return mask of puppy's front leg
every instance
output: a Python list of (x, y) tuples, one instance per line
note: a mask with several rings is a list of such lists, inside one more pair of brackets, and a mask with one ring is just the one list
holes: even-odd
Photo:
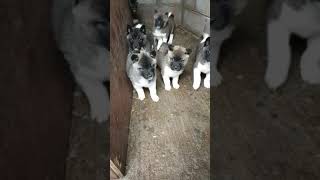
[(172, 84), (175, 89), (179, 89), (180, 85), (178, 84), (179, 78), (179, 76), (175, 76), (177, 77), (173, 77), (172, 82)]
[(156, 82), (155, 82), (149, 87), (150, 95), (151, 97), (154, 102), (158, 102), (159, 100), (159, 98), (157, 94), (156, 86)]
[(206, 88), (210, 88), (210, 73), (211, 72), (207, 73), (205, 78), (204, 81), (204, 87)]
[(133, 85), (135, 86), (133, 86), (136, 91), (138, 95), (138, 97), (141, 101), (145, 99), (145, 96), (143, 88), (139, 86)]
[(315, 37), (313, 38), (308, 40), (308, 46), (302, 57), (301, 62), (301, 75), (303, 80), (311, 84), (319, 84), (320, 82), (320, 49), (319, 51), (320, 43), (320, 35), (319, 37)]
[(89, 78), (81, 76), (76, 76), (76, 79), (79, 84), (84, 92), (89, 101), (90, 107), (91, 118), (94, 119), (99, 122), (106, 121), (109, 115), (108, 108), (109, 110), (109, 99), (106, 88), (104, 86), (102, 82)]
[(165, 86), (165, 90), (170, 91), (171, 90), (171, 86), (170, 77), (169, 77), (165, 75), (161, 76), (163, 77), (164, 84)]
[(278, 88), (282, 84), (286, 81), (289, 68), (290, 64), (290, 48), (289, 44), (290, 32), (283, 25), (280, 21), (274, 20), (269, 23), (267, 29), (267, 52), (268, 58), (267, 56), (268, 63), (265, 76), (265, 80), (269, 88), (274, 89)]
[(201, 82), (201, 73), (198, 68), (194, 68), (193, 73), (193, 87), (196, 91), (200, 86)]
[(173, 42), (174, 34), (170, 34), (168, 44), (172, 44)]
[(157, 44), (157, 50), (159, 50), (163, 42), (163, 39), (161, 38), (159, 38)]

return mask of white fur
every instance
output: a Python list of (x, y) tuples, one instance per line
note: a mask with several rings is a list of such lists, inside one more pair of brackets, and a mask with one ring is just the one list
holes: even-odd
[(139, 28), (139, 30), (142, 26), (142, 24), (138, 24), (134, 27), (137, 28)]
[(203, 64), (199, 63), (198, 63), (197, 67), (194, 68), (193, 73), (193, 87), (196, 91), (200, 86), (201, 82), (201, 73), (202, 73), (206, 74), (206, 78), (204, 80), (204, 85), (206, 88), (210, 88), (210, 63)]
[(108, 117), (109, 102), (109, 98), (108, 96), (105, 88), (101, 81), (89, 78), (90, 77), (84, 76), (78, 76), (76, 75), (75, 77), (78, 83), (81, 87), (89, 101), (91, 114), (91, 118), (96, 120), (99, 122), (105, 121)]
[[(159, 100), (159, 98), (157, 94), (156, 87), (156, 75), (155, 73), (155, 78), (153, 82), (151, 83), (147, 80), (143, 78), (136, 82), (132, 82), (133, 84), (133, 86), (137, 93), (140, 100), (144, 100), (145, 98), (145, 96), (143, 88), (148, 88), (150, 93), (151, 98), (154, 102), (158, 102)], [(138, 66), (135, 64), (133, 64), (133, 66)]]
[(211, 84), (215, 87), (219, 86), (221, 83), (223, 79), (222, 76), (218, 70), (217, 67), (219, 57), (221, 48), (221, 46), (224, 40), (228, 39), (231, 35), (233, 31), (234, 27), (233, 26), (229, 26), (224, 29), (220, 31), (215, 31), (213, 30), (214, 37), (213, 38), (213, 48), (211, 49), (216, 50), (213, 52), (212, 73), (212, 82)]
[(159, 50), (163, 42), (163, 39), (161, 38), (158, 39), (157, 50)]
[(208, 37), (209, 39), (210, 35), (206, 33), (204, 33), (203, 36), (203, 38), (201, 42), (199, 43), (204, 43), (207, 39)]
[(163, 72), (163, 74), (162, 75), (165, 86), (165, 90), (169, 91), (171, 90), (171, 86), (170, 77), (173, 78), (172, 83), (174, 88), (177, 89), (181, 86), (178, 84), (179, 78), (179, 77), (182, 73), (184, 71), (177, 71), (179, 72), (171, 70), (169, 67), (165, 66)]
[(170, 34), (170, 38), (169, 39), (168, 44), (172, 44), (173, 42), (174, 34)]
[[(162, 33), (161, 31), (157, 30), (156, 29), (153, 33), (153, 34), (156, 38), (158, 40), (157, 49), (158, 50), (159, 50), (163, 42), (167, 42), (166, 33)], [(173, 36), (172, 37), (173, 39)]]
[(320, 24), (320, 12), (318, 7), (309, 3), (304, 7), (298, 11), (285, 4), (283, 5), (280, 17), (276, 20), (269, 22), (268, 27), (268, 64), (265, 77), (265, 80), (269, 88), (276, 89), (286, 81), (291, 59), (291, 55), (289, 43), (290, 35), (294, 33), (300, 36), (308, 39), (308, 47), (302, 58), (301, 67), (301, 75), (304, 80), (311, 83), (320, 83), (320, 67), (316, 64), (320, 62), (319, 46)]
[(314, 84), (319, 84), (320, 82), (320, 36), (317, 36), (317, 37), (309, 39), (308, 42), (308, 46), (302, 57), (301, 62), (301, 75), (303, 80), (309, 83)]

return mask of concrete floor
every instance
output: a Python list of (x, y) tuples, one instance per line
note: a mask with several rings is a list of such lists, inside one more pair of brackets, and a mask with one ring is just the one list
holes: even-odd
[(270, 91), (266, 86), (263, 79), (266, 65), (265, 46), (265, 33), (261, 31), (257, 38), (250, 38), (248, 32), (237, 31), (232, 38), (224, 44), (221, 56), (221, 72), (224, 78), (223, 84), (217, 88), (211, 89), (214, 97), (213, 126), (212, 167), (214, 171), (213, 179), (224, 180), (314, 180), (320, 180), (320, 86), (313, 86), (305, 83), (301, 80), (299, 64), (301, 55), (305, 47), (302, 40), (295, 39), (292, 47), (294, 53), (288, 81), (278, 90), (274, 92)]
[(70, 142), (69, 153), (68, 157), (66, 161), (66, 180), (107, 180), (107, 172), (109, 171), (109, 167), (107, 167), (109, 160), (107, 156), (107, 124), (106, 122), (99, 124), (90, 118), (88, 102), (84, 94), (80, 91), (76, 91), (74, 94), (74, 98), (72, 126), (70, 138)]
[[(137, 97), (136, 91), (134, 97), (131, 116), (127, 162), (127, 176), (122, 179), (135, 180), (161, 180), (172, 180), (185, 179), (204, 180), (209, 179), (210, 167), (209, 159), (210, 127), (210, 90), (206, 89), (202, 86), (198, 91), (193, 90), (192, 85), (192, 66), (195, 59), (191, 58), (184, 73), (179, 80), (180, 90), (173, 89), (169, 92), (165, 90), (162, 79), (159, 71), (157, 78), (157, 88), (160, 101), (156, 103), (151, 100), (148, 90), (145, 90), (146, 94), (146, 100), (140, 101)], [(175, 37), (174, 44), (181, 45), (191, 49), (197, 45), (198, 40), (195, 36), (181, 28), (177, 28)]]

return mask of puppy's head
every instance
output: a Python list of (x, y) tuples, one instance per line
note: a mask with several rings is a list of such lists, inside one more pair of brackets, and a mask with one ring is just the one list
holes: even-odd
[(184, 70), (185, 65), (186, 65), (190, 55), (192, 51), (192, 50), (188, 48), (188, 49), (181, 46), (168, 45), (168, 63), (171, 70), (175, 71), (179, 71)]
[(138, 8), (138, 4), (137, 0), (129, 0), (129, 6), (133, 13), (136, 13)]
[(159, 10), (155, 10), (154, 13), (154, 28), (157, 29), (161, 29), (165, 27), (168, 23), (170, 17), (174, 17), (174, 16), (171, 12), (167, 12), (163, 13), (157, 11)]
[(109, 48), (109, 19), (108, 12), (109, 10), (107, 6), (103, 0), (74, 0), (73, 4), (73, 8), (72, 10), (73, 16), (77, 24), (81, 26), (81, 31), (83, 34), (83, 36), (88, 36), (85, 38), (94, 43), (97, 43)]
[(132, 26), (128, 25), (127, 28), (127, 38), (129, 49), (135, 51), (140, 51), (140, 50), (145, 48), (147, 42), (146, 29), (145, 25), (140, 24), (136, 24), (138, 25)]
[(143, 50), (139, 52), (141, 53), (134, 53), (131, 57), (131, 59), (134, 63), (133, 67), (134, 67), (142, 77), (147, 80), (150, 81), (154, 80), (156, 75), (156, 58), (155, 60), (156, 53), (157, 52), (153, 51), (150, 53), (147, 52)]
[(210, 62), (210, 53), (211, 55), (210, 48), (210, 36), (207, 34), (205, 34), (201, 36), (200, 48), (199, 51), (201, 58), (202, 59), (206, 62)]

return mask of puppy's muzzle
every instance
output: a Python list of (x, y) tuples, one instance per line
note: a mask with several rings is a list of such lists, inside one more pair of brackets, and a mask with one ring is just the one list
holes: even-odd
[(179, 63), (173, 62), (172, 64), (171, 62), (170, 68), (175, 71), (179, 71), (183, 68), (182, 67), (181, 63)]
[(148, 80), (152, 80), (154, 76), (152, 72), (147, 72), (149, 73), (143, 73), (143, 77)]

